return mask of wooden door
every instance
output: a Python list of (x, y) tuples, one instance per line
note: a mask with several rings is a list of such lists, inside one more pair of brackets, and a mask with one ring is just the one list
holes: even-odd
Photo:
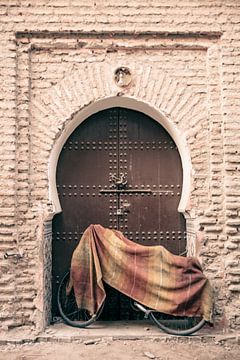
[[(122, 108), (113, 108), (105, 110), (93, 115), (82, 123), (71, 135), (66, 142), (60, 155), (57, 168), (57, 188), (63, 212), (54, 217), (53, 224), (53, 266), (52, 270), (53, 280), (53, 316), (57, 315), (56, 300), (56, 293), (59, 280), (70, 265), (71, 256), (84, 230), (92, 223), (97, 223), (110, 228), (119, 229), (131, 240), (147, 246), (162, 245), (175, 254), (181, 254), (186, 248), (185, 229), (185, 222), (182, 214), (178, 213), (177, 208), (180, 199), (182, 183), (182, 170), (180, 157), (174, 141), (159, 123), (140, 112)], [(114, 319), (135, 318), (124, 296), (120, 296), (114, 289), (108, 289), (108, 302), (103, 318)]]

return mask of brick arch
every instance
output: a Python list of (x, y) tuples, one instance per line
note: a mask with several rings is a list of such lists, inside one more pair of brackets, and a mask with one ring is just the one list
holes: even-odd
[(136, 63), (126, 64), (132, 72), (132, 82), (128, 88), (120, 88), (115, 84), (113, 75), (116, 68), (123, 64), (109, 63), (97, 63), (83, 66), (74, 70), (56, 85), (51, 88), (38, 98), (32, 99), (31, 106), (31, 112), (33, 119), (32, 135), (33, 161), (36, 157), (36, 165), (40, 155), (42, 164), (41, 170), (43, 177), (42, 182), (46, 181), (45, 188), (50, 190), (49, 194), (45, 193), (46, 201), (53, 200), (53, 214), (61, 210), (56, 194), (55, 177), (57, 159), (64, 142), (73, 130), (88, 116), (105, 108), (116, 106), (125, 106), (145, 113), (156, 120), (167, 130), (174, 140), (178, 148), (182, 160), (183, 172), (183, 189), (178, 211), (183, 212), (187, 211), (191, 190), (191, 161), (189, 148), (187, 140), (197, 132), (200, 119), (206, 115), (200, 93), (192, 93), (188, 86), (180, 82), (167, 73), (150, 65), (142, 66)]

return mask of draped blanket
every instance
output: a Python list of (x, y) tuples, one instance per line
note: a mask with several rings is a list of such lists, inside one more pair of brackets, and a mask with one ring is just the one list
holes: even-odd
[(104, 288), (103, 281), (138, 302), (152, 309), (168, 314), (180, 316), (188, 316), (203, 315), (206, 321), (212, 321), (212, 292), (208, 279), (203, 275), (200, 263), (196, 258), (175, 256), (161, 246), (148, 247), (137, 244), (125, 238), (121, 232), (105, 228), (100, 225), (90, 225), (86, 230), (72, 256), (70, 281), (67, 291), (70, 291), (73, 286), (78, 307), (86, 309), (93, 315), (101, 306), (106, 296)]

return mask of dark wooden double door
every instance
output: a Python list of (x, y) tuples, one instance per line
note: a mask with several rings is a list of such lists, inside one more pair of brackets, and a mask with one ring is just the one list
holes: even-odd
[[(53, 316), (57, 316), (56, 299), (56, 293), (60, 278), (69, 267), (72, 253), (78, 243), (82, 233), (92, 223), (122, 231), (126, 237), (133, 241), (146, 246), (162, 245), (175, 254), (180, 254), (184, 251), (186, 246), (184, 217), (177, 210), (181, 194), (182, 180), (182, 168), (179, 153), (173, 140), (162, 126), (154, 120), (142, 113), (124, 108), (111, 108), (95, 114), (83, 122), (71, 135), (66, 142), (60, 155), (57, 168), (57, 187), (63, 213), (56, 215), (53, 221), (53, 250), (52, 254), (53, 298)], [(107, 319), (124, 319), (134, 317), (125, 298), (112, 289), (108, 289), (108, 305), (103, 316)]]

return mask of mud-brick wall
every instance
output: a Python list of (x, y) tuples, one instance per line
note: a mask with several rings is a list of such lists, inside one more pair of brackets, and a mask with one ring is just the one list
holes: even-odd
[[(18, 326), (29, 326), (33, 329), (42, 329), (50, 319), (51, 288), (51, 219), (54, 214), (54, 206), (49, 195), (49, 159), (55, 143), (76, 112), (95, 101), (119, 94), (119, 90), (113, 82), (113, 72), (117, 66), (127, 64), (133, 72), (133, 86), (121, 92), (120, 96), (133, 98), (154, 108), (165, 115), (185, 140), (191, 159), (191, 194), (187, 209), (189, 237), (194, 240), (196, 234), (204, 239), (200, 255), (206, 272), (211, 280), (215, 291), (216, 306), (215, 313), (218, 325), (230, 329), (236, 329), (240, 324), (239, 308), (240, 280), (240, 135), (240, 2), (235, 0), (130, 0), (125, 2), (118, 0), (50, 0), (29, 1), (19, 0), (0, 0), (0, 153), (0, 204), (0, 323), (3, 332)], [(5, 253), (16, 256), (4, 257)]]

